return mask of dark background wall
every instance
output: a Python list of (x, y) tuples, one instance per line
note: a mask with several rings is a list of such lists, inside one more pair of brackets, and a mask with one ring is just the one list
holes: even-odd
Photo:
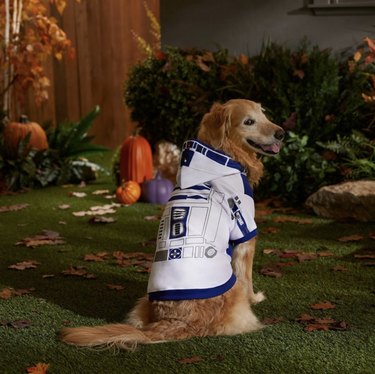
[[(306, 7), (313, 1), (299, 0), (160, 0), (160, 12), (162, 31), (162, 44), (184, 47), (192, 47), (216, 49), (217, 45), (227, 48), (232, 54), (247, 53), (253, 54), (259, 52), (263, 41), (268, 39), (293, 46), (305, 36), (312, 42), (324, 48), (328, 47), (336, 49), (340, 49), (351, 46), (359, 42), (366, 36), (375, 36), (375, 2), (371, 0), (351, 0), (351, 3), (367, 3), (369, 8), (342, 8), (324, 15), (314, 15), (311, 9)], [(340, 0), (347, 6), (350, 0)], [(324, 0), (315, 0), (315, 3), (324, 3)]]

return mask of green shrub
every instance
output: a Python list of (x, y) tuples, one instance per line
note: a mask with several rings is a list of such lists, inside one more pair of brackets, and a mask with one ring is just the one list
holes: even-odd
[[(180, 145), (187, 139), (194, 136), (201, 118), (214, 101), (224, 102), (233, 98), (245, 98), (260, 102), (265, 107), (268, 117), (289, 132), (279, 157), (264, 160), (268, 171), (259, 190), (282, 196), (290, 202), (299, 203), (320, 186), (333, 183), (352, 177), (371, 177), (373, 166), (373, 156), (363, 156), (360, 143), (353, 143), (357, 149), (355, 158), (350, 158), (342, 152), (327, 159), (326, 145), (361, 134), (363, 143), (370, 144), (375, 135), (374, 129), (375, 115), (375, 99), (364, 100), (363, 93), (375, 94), (375, 62), (368, 63), (365, 46), (360, 46), (362, 53), (355, 61), (351, 55), (339, 54), (312, 46), (305, 40), (294, 50), (282, 45), (267, 42), (259, 55), (231, 57), (224, 49), (212, 52), (194, 50), (188, 51), (172, 48), (148, 59), (133, 69), (126, 84), (125, 101), (132, 111), (132, 118), (140, 124), (143, 133), (153, 145), (162, 138)], [(345, 172), (349, 168), (352, 172)]]
[(203, 51), (192, 50), (184, 51), (169, 47), (166, 52), (147, 59), (141, 64), (134, 67), (125, 85), (125, 102), (132, 110), (131, 115), (133, 120), (138, 122), (142, 133), (149, 141), (153, 145), (162, 140), (167, 140), (180, 145), (187, 139), (195, 135), (197, 126), (202, 116), (218, 98), (218, 90), (220, 86), (220, 66), (227, 63), (228, 56), (226, 51), (220, 50), (214, 53)]
[(34, 188), (43, 187), (52, 184), (77, 183), (81, 181), (88, 181), (96, 178), (96, 172), (102, 168), (82, 157), (88, 153), (97, 152), (104, 152), (106, 148), (91, 143), (92, 137), (87, 134), (99, 112), (99, 107), (97, 107), (76, 123), (62, 123), (48, 129), (46, 131), (49, 147), (47, 150), (40, 151), (33, 149), (25, 153), (25, 149), (29, 141), (29, 137), (25, 137), (18, 145), (18, 155), (16, 159), (7, 159), (3, 151), (4, 147), (4, 139), (0, 130), (0, 178), (8, 190), (17, 190), (27, 188)]

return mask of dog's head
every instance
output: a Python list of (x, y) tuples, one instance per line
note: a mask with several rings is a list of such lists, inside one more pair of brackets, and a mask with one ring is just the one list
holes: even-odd
[(233, 146), (234, 145), (248, 151), (254, 151), (261, 154), (268, 155), (275, 155), (280, 151), (281, 143), (284, 137), (284, 130), (267, 119), (263, 112), (261, 105), (252, 101), (241, 99), (234, 99), (222, 104), (214, 104), (211, 108), (210, 112), (204, 115), (199, 129), (198, 138), (218, 149), (226, 150), (228, 142)]

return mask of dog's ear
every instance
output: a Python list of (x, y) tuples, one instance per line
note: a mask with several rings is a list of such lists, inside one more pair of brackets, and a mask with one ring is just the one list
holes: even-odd
[(230, 125), (230, 112), (228, 107), (224, 105), (218, 103), (214, 103), (211, 108), (209, 112), (205, 114), (201, 121), (198, 133), (198, 139), (216, 148), (221, 148), (222, 145), (225, 138), (227, 129), (229, 129)]

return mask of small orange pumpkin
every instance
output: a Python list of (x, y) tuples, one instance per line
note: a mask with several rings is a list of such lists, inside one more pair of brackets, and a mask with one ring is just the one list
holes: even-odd
[(119, 169), (120, 167), (120, 180), (124, 180), (126, 181), (131, 180), (141, 184), (145, 180), (153, 178), (153, 160), (151, 147), (148, 141), (143, 137), (139, 135), (134, 136), (130, 136), (125, 139), (121, 147)]
[(30, 122), (26, 116), (22, 115), (19, 122), (10, 122), (5, 125), (3, 133), (4, 139), (4, 143), (6, 155), (11, 159), (17, 158), (18, 147), (20, 142), (30, 133), (31, 133), (29, 142), (27, 147), (26, 152), (32, 148), (39, 150), (43, 150), (48, 148), (48, 143), (46, 134), (43, 128), (38, 124), (34, 122)]
[(140, 198), (141, 194), (141, 188), (139, 184), (137, 182), (133, 181), (125, 181), (127, 182), (123, 182), (121, 186), (117, 187), (116, 192), (116, 196), (118, 201), (123, 204), (130, 205), (136, 202)]

